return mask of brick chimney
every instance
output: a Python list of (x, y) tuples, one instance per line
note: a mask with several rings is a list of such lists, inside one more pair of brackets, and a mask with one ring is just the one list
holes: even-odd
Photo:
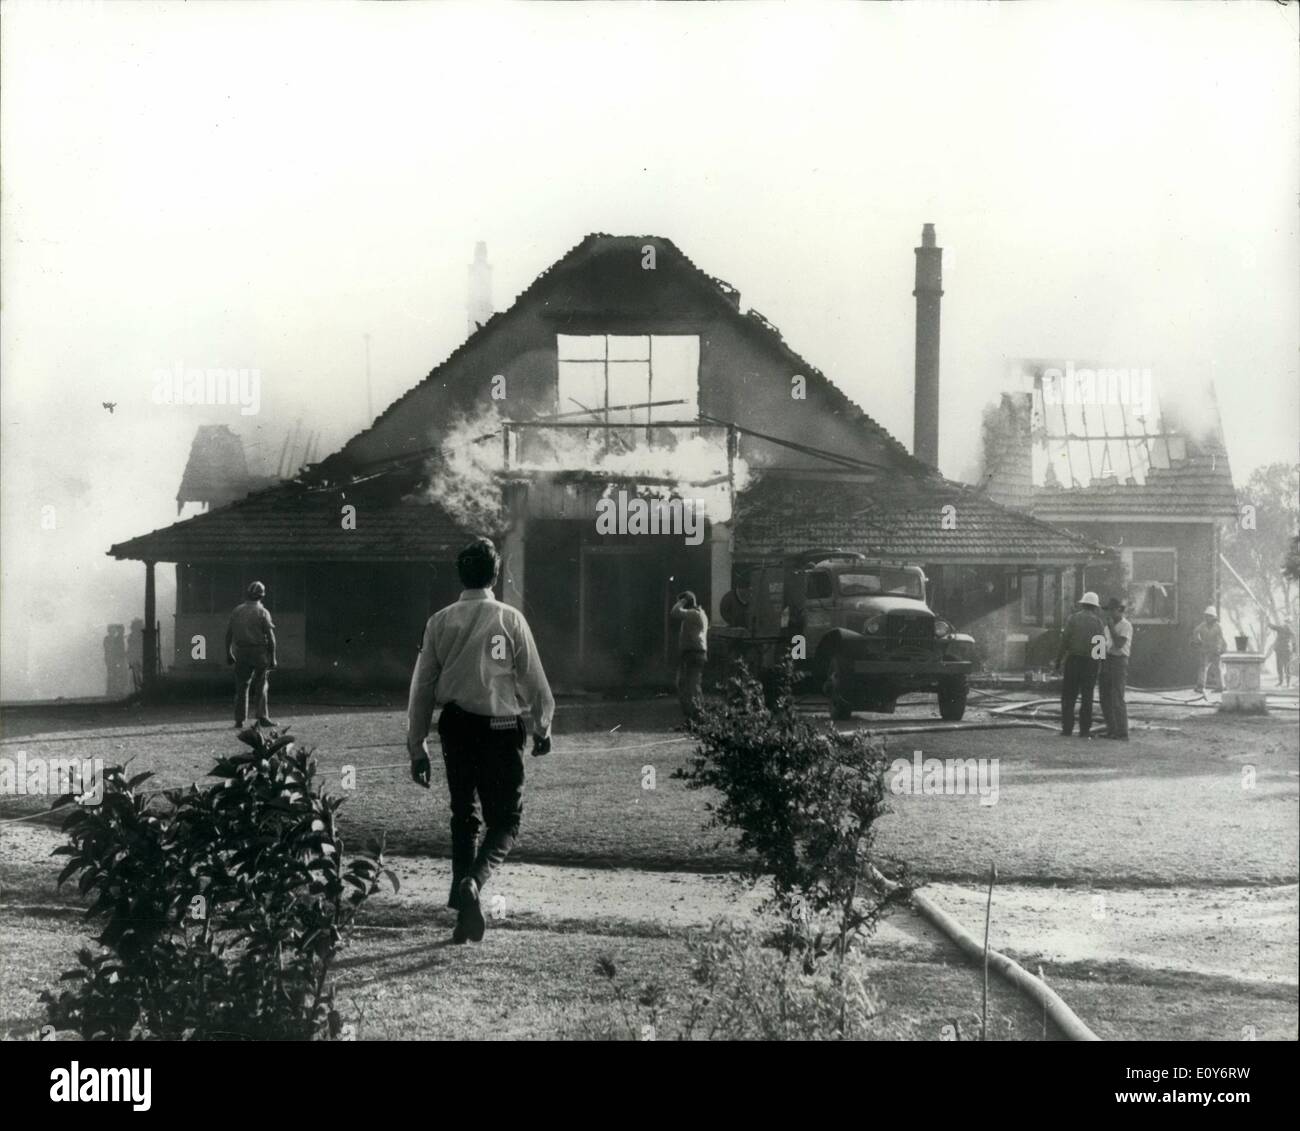
[(937, 247), (934, 224), (926, 223), (923, 227), (921, 246), (915, 249), (916, 259), (915, 283), (916, 315), (913, 455), (931, 466), (938, 466), (939, 413), (940, 304), (942, 295), (942, 249)]

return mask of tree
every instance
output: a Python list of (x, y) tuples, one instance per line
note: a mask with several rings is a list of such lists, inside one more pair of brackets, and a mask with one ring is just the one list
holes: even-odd
[(1300, 583), (1300, 534), (1293, 538), (1283, 569), (1286, 578)]
[(1297, 532), (1300, 527), (1300, 465), (1279, 462), (1255, 469), (1244, 487), (1238, 490), (1238, 521), (1225, 534), (1222, 554), (1249, 588), (1249, 594), (1229, 570), (1222, 600), (1235, 621), (1242, 626), (1257, 626), (1256, 647), (1264, 648), (1269, 625), (1296, 622), (1300, 572)]

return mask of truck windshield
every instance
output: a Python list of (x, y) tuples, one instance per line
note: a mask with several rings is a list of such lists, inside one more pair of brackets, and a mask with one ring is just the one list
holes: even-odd
[(887, 568), (875, 571), (849, 572), (839, 574), (840, 595), (846, 597), (883, 594), (905, 596), (921, 600), (924, 596), (921, 576), (907, 570)]

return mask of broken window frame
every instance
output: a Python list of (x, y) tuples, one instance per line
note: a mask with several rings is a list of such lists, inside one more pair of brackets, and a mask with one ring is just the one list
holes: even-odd
[[(623, 428), (646, 428), (648, 432), (653, 425), (696, 420), (699, 410), (700, 334), (616, 334), (556, 334), (557, 382), (556, 393), (557, 413), (570, 414), (574, 406), (587, 410), (603, 424)], [(695, 356), (690, 399), (684, 404), (652, 408), (615, 410), (617, 418), (611, 419), (611, 406), (631, 404), (649, 404), (655, 400), (655, 343), (672, 339), (685, 339), (695, 342)], [(603, 403), (596, 405), (570, 404), (565, 400), (563, 370), (566, 365), (599, 366), (604, 386)], [(644, 396), (627, 394), (611, 388), (611, 366), (620, 383), (627, 379), (618, 374), (617, 367), (642, 365), (646, 367)], [(645, 340), (645, 356), (641, 357), (627, 345), (640, 339)], [(601, 339), (604, 344), (598, 357), (590, 347), (594, 339)]]
[[(1125, 589), (1128, 605), (1127, 618), (1132, 624), (1165, 625), (1179, 623), (1178, 578), (1178, 552), (1176, 547), (1160, 546), (1135, 546), (1122, 548), (1125, 582)], [(1138, 577), (1134, 566), (1134, 554), (1162, 554), (1171, 557), (1173, 581)], [(1168, 615), (1154, 616), (1143, 616), (1139, 610), (1143, 607), (1139, 597), (1145, 596), (1151, 586), (1157, 586), (1167, 591), (1161, 595), (1170, 600), (1171, 608)]]

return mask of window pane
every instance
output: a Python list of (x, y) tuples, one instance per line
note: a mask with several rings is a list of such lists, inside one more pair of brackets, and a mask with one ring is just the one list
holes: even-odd
[(1129, 618), (1136, 620), (1155, 620), (1172, 621), (1176, 620), (1176, 591), (1174, 585), (1155, 581), (1134, 580), (1128, 588)]
[[(649, 400), (650, 380), (650, 364), (643, 361), (610, 361), (608, 366), (609, 374), (608, 404), (613, 405), (644, 404)], [(609, 413), (609, 420), (625, 423), (646, 423), (646, 408)]]
[(620, 336), (610, 335), (608, 339), (608, 356), (611, 361), (648, 361), (650, 357), (650, 336)]
[(582, 409), (595, 412), (605, 407), (605, 362), (560, 361), (558, 367), (559, 412), (566, 413)]
[(1021, 621), (1028, 624), (1039, 624), (1039, 598), (1040, 578), (1038, 574), (1022, 574), (1020, 579), (1021, 601)]
[(1132, 576), (1135, 581), (1154, 581), (1170, 583), (1176, 581), (1176, 556), (1174, 551), (1141, 551), (1135, 550), (1132, 554)]
[(699, 337), (692, 335), (675, 335), (671, 336), (655, 336), (652, 340), (651, 382), (650, 391), (653, 401), (682, 400), (683, 404), (665, 406), (653, 410), (652, 419), (659, 421), (693, 421), (698, 413)]
[(557, 355), (560, 360), (603, 360), (606, 355), (606, 341), (604, 335), (577, 336), (573, 335), (557, 335)]
[(1047, 573), (1042, 576), (1042, 608), (1041, 615), (1043, 624), (1053, 624), (1057, 622), (1057, 579), (1055, 573)]

